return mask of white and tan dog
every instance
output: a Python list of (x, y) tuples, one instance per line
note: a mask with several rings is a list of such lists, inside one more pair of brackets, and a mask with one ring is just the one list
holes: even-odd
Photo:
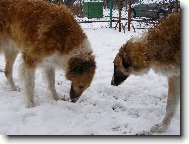
[(116, 56), (114, 60), (114, 72), (112, 80), (112, 85), (117, 86), (121, 84), (130, 74), (139, 75), (143, 74), (147, 72), (152, 68), (156, 73), (164, 75), (168, 78), (168, 87), (169, 85), (166, 110), (166, 114), (161, 124), (155, 125), (151, 130), (152, 133), (156, 132), (160, 133), (164, 132), (169, 125), (172, 118), (176, 111), (177, 105), (179, 104), (180, 92), (180, 13), (174, 13), (170, 15), (163, 21), (154, 28), (149, 29), (148, 33), (144, 33), (142, 37), (138, 38), (133, 38), (123, 45)]
[(53, 98), (56, 100), (60, 99), (55, 88), (55, 67), (62, 68), (65, 72), (66, 78), (72, 82), (70, 93), (71, 102), (76, 102), (85, 89), (89, 87), (94, 75), (96, 66), (95, 63), (95, 59), (89, 42), (85, 34), (67, 7), (63, 6), (58, 6), (38, 0), (0, 0), (0, 49), (5, 53), (6, 64), (5, 73), (12, 88), (15, 90), (15, 85), (12, 78), (12, 66), (15, 60), (17, 53), (18, 52), (22, 54), (23, 61), (22, 68), (22, 75), (24, 79), (25, 94), (27, 97), (27, 106), (31, 107), (35, 106), (34, 101), (34, 87), (35, 71), (37, 67), (42, 67), (45, 69), (50, 90), (51, 90)]

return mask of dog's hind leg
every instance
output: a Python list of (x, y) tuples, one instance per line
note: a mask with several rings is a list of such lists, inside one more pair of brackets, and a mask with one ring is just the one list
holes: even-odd
[(37, 68), (33, 67), (26, 67), (25, 63), (23, 62), (21, 66), (21, 71), (20, 76), (24, 77), (23, 78), (24, 84), (24, 91), (26, 96), (26, 100), (27, 106), (28, 108), (33, 107), (35, 106), (34, 99), (34, 91), (35, 81), (34, 83), (35, 77), (35, 69)]
[(6, 51), (4, 51), (6, 64), (5, 67), (5, 74), (10, 85), (12, 90), (14, 91), (18, 90), (17, 89), (13, 80), (12, 74), (13, 70), (13, 66), (16, 58), (17, 56), (17, 51), (15, 50), (13, 45), (10, 45), (10, 48), (4, 50)]
[(53, 67), (49, 67), (47, 68), (46, 66), (45, 70), (46, 76), (48, 82), (48, 86), (52, 94), (53, 99), (56, 100), (60, 100), (61, 99), (58, 95), (55, 88), (55, 68)]
[(169, 87), (168, 94), (166, 110), (166, 114), (162, 122), (163, 123), (158, 124), (153, 127), (152, 126), (151, 132), (153, 133), (157, 132), (158, 133), (166, 132), (165, 131), (170, 124), (171, 120), (176, 112), (177, 107), (180, 101), (180, 76), (174, 76), (170, 78), (169, 77), (168, 82)]

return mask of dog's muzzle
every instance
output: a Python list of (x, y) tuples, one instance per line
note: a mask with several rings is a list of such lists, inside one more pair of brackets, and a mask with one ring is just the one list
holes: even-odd
[(112, 76), (112, 78), (111, 85), (116, 86), (117, 86), (114, 82), (114, 76)]
[(72, 86), (71, 84), (70, 95), (71, 102), (75, 103), (75, 101), (76, 103), (79, 98), (79, 96), (78, 96), (73, 88), (73, 84)]
[(118, 86), (124, 82), (124, 80), (126, 80), (128, 76), (120, 77), (118, 78), (114, 78), (114, 75), (112, 78), (111, 85), (116, 86)]
[(72, 104), (73, 103), (78, 102), (76, 101), (80, 98), (74, 98), (76, 99), (71, 99)]
[(111, 85), (116, 86), (120, 85), (120, 84), (126, 80), (129, 76), (127, 75), (125, 75), (114, 67), (114, 73), (112, 77)]

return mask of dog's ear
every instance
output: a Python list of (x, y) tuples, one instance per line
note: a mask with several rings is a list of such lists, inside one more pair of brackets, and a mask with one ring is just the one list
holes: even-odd
[(131, 67), (131, 64), (127, 62), (126, 61), (123, 57), (122, 59), (122, 64), (125, 69), (129, 69), (127, 68)]
[(89, 71), (91, 69), (96, 69), (96, 66), (95, 61), (92, 60), (88, 61), (82, 61), (79, 59), (75, 62), (77, 63), (73, 63), (73, 66), (72, 64), (70, 72), (73, 74), (77, 74), (81, 75), (82, 74)]
[(84, 73), (85, 68), (80, 66), (75, 66), (71, 68), (71, 73), (76, 73), (80, 74)]

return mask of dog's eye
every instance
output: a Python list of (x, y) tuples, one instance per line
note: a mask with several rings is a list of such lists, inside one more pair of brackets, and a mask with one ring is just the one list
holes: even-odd
[(131, 66), (129, 63), (128, 63), (122, 58), (122, 64), (126, 70), (127, 69)]
[(79, 89), (83, 89), (85, 87), (80, 85), (79, 84)]

